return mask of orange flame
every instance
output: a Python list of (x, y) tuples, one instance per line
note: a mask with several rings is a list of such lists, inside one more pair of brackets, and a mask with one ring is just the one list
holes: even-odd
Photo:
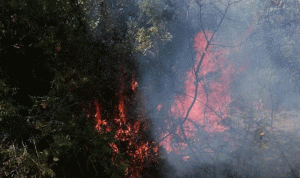
[(109, 145), (112, 149), (114, 153), (118, 154), (119, 152), (119, 150), (116, 144), (114, 143), (110, 143)]
[[(205, 130), (209, 132), (220, 132), (225, 131), (228, 127), (218, 124), (219, 121), (228, 116), (228, 111), (227, 107), (231, 102), (229, 90), (233, 66), (225, 59), (229, 51), (217, 49), (210, 46), (205, 50), (207, 43), (206, 36), (209, 40), (212, 34), (208, 31), (205, 31), (205, 35), (202, 31), (195, 36), (195, 43), (194, 47), (197, 52), (195, 66), (188, 71), (185, 83), (185, 90), (186, 95), (178, 96), (171, 108), (172, 114), (175, 118), (182, 119), (186, 117), (188, 109), (193, 101), (195, 93), (195, 83), (199, 81), (197, 99), (188, 116), (188, 120), (184, 124), (185, 135), (189, 138), (193, 137), (197, 129), (193, 123), (196, 123), (205, 127)], [(171, 135), (162, 142), (168, 153), (171, 151), (179, 152), (178, 151), (186, 148), (186, 145), (179, 144), (175, 147), (171, 145)], [(197, 75), (198, 77), (198, 81), (196, 81), (195, 72), (196, 67), (201, 59), (202, 55), (205, 55), (204, 59), (201, 65), (200, 71)], [(178, 127), (177, 134), (182, 135)]]
[(98, 130), (102, 129), (101, 128), (102, 121), (101, 118), (100, 109), (97, 99), (96, 101), (95, 99), (94, 104), (96, 108), (95, 120), (96, 122), (95, 128)]
[(191, 158), (188, 156), (184, 156), (183, 159), (185, 161), (187, 161)]
[(134, 78), (132, 78), (131, 87), (132, 91), (136, 91), (135, 90), (138, 86), (138, 82), (136, 82)]
[[(126, 97), (124, 93), (125, 87), (123, 78), (120, 78), (120, 86), (119, 91), (117, 95), (119, 98), (117, 109), (118, 107), (118, 115), (114, 117), (114, 124), (116, 128), (116, 132), (114, 138), (118, 141), (127, 144), (126, 153), (131, 157), (130, 162), (130, 167), (126, 168), (125, 175), (132, 177), (139, 177), (140, 173), (142, 171), (145, 160), (147, 157), (150, 161), (153, 157), (158, 155), (158, 147), (151, 147), (148, 141), (141, 141), (143, 140), (138, 138), (140, 138), (142, 133), (141, 132), (144, 127), (139, 120), (135, 120), (134, 122), (130, 123), (126, 119), (128, 114), (125, 102)], [(95, 112), (94, 116), (95, 122), (95, 128), (100, 134), (103, 133), (103, 127), (105, 127), (105, 132), (109, 132), (113, 129), (108, 124), (107, 120), (101, 118), (101, 108), (97, 100), (95, 100), (94, 103)], [(113, 153), (112, 161), (114, 164), (115, 156), (120, 153), (120, 149), (118, 147), (116, 143), (109, 143)], [(136, 81), (132, 78), (131, 85), (131, 90), (135, 91), (135, 90), (138, 85)], [(87, 115), (88, 119), (92, 114), (91, 112), (84, 108), (84, 111), (88, 111)], [(154, 154), (151, 153), (151, 149), (153, 149)]]

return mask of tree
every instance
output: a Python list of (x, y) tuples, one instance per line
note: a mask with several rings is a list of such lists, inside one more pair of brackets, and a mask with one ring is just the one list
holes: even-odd
[[(132, 4), (135, 9), (143, 8), (145, 11), (152, 6), (150, 0), (147, 5), (142, 2), (128, 1), (125, 5), (116, 1), (102, 1), (98, 2), (88, 1), (37, 1), (26, 0), (18, 1), (1, 2), (1, 14), (5, 20), (1, 22), (1, 58), (5, 59), (1, 69), (1, 76), (3, 80), (3, 94), (11, 90), (6, 85), (21, 88), (17, 95), (7, 96), (1, 105), (1, 129), (1, 135), (5, 138), (1, 144), (1, 158), (5, 164), (0, 173), (5, 177), (37, 175), (35, 176), (68, 177), (78, 176), (95, 177), (113, 177), (138, 176), (144, 168), (151, 166), (150, 162), (157, 154), (156, 147), (147, 147), (153, 143), (147, 133), (151, 129), (143, 122), (148, 119), (141, 116), (136, 110), (138, 99), (135, 89), (138, 76), (134, 55), (145, 49), (137, 47), (145, 41), (150, 44), (146, 49), (155, 48), (151, 41), (159, 44), (160, 38), (167, 33), (157, 29), (156, 25), (163, 25), (163, 21), (159, 17), (151, 20), (149, 14), (138, 14), (142, 19), (129, 20)], [(95, 25), (93, 15), (89, 15), (90, 3), (99, 9), (99, 26), (96, 31), (90, 30), (90, 25)], [(13, 78), (14, 64), (22, 66), (23, 74)], [(50, 85), (41, 90), (35, 86), (52, 81)], [(49, 71), (51, 78), (45, 78), (45, 71)], [(149, 21), (150, 27), (143, 26), (144, 21)], [(27, 85), (31, 80), (36, 81), (35, 85)], [(23, 108), (22, 113), (18, 114), (18, 107)], [(24, 98), (33, 102), (23, 102)], [(17, 60), (10, 63), (11, 57)], [(125, 21), (120, 21), (120, 17), (124, 17)], [(151, 35), (150, 40), (144, 35)], [(17, 129), (19, 134), (13, 135)], [(139, 30), (141, 35), (135, 35)], [(147, 170), (142, 173), (147, 175)], [(104, 126), (100, 124), (110, 123)], [(22, 121), (22, 126), (18, 125)], [(6, 128), (11, 125), (11, 129)]]

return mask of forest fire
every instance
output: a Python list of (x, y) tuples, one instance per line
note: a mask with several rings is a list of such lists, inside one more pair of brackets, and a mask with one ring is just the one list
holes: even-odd
[[(226, 61), (226, 56), (230, 51), (218, 49), (210, 47), (205, 51), (207, 41), (212, 35), (209, 31), (205, 31), (205, 33), (199, 32), (195, 37), (195, 43), (194, 47), (197, 52), (195, 66), (188, 71), (185, 83), (185, 94), (176, 97), (175, 101), (171, 107), (172, 115), (179, 120), (181, 120), (186, 117), (188, 109), (193, 101), (195, 94), (195, 89), (196, 77), (199, 83), (196, 101), (189, 113), (187, 120), (183, 125), (185, 134), (187, 138), (192, 138), (197, 131), (196, 125), (204, 126), (206, 131), (211, 133), (216, 132), (222, 132), (228, 129), (226, 126), (217, 124), (228, 116), (228, 106), (231, 102), (229, 90), (231, 78), (231, 74), (233, 73), (233, 67), (227, 59)], [(180, 150), (187, 148), (186, 144), (178, 144), (175, 148), (171, 143), (172, 137), (170, 135), (161, 143), (166, 149), (168, 153), (172, 151), (178, 152)], [(205, 56), (201, 66), (200, 72), (195, 76), (196, 65), (198, 64), (203, 53)], [(183, 135), (178, 126), (176, 133), (181, 136)], [(160, 111), (162, 105), (157, 106), (157, 110)], [(185, 156), (183, 160), (187, 160)]]
[[(116, 128), (114, 138), (122, 144), (123, 146), (126, 145), (126, 153), (131, 157), (130, 162), (130, 166), (124, 173), (129, 177), (139, 177), (140, 173), (143, 169), (143, 167), (146, 163), (145, 162), (146, 159), (151, 161), (156, 155), (157, 157), (158, 150), (157, 146), (152, 146), (153, 143), (149, 144), (149, 141), (140, 139), (141, 135), (143, 135), (143, 129), (141, 121), (137, 119), (130, 123), (127, 119), (128, 116), (127, 111), (128, 107), (125, 103), (126, 97), (124, 93), (125, 89), (124, 85), (124, 81), (121, 77), (119, 92), (116, 94), (119, 98), (117, 109), (118, 107), (118, 115), (115, 116), (113, 120), (114, 122), (109, 123), (107, 119), (102, 118), (101, 113), (101, 106), (96, 99), (94, 102), (94, 109), (95, 130), (101, 134), (111, 132), (113, 127)], [(113, 164), (115, 161), (116, 155), (120, 153), (122, 148), (118, 147), (118, 143), (109, 143), (110, 148), (111, 147), (113, 155), (112, 160)], [(132, 77), (131, 84), (131, 90), (135, 92), (138, 84)], [(88, 119), (92, 114), (90, 110), (87, 114)]]

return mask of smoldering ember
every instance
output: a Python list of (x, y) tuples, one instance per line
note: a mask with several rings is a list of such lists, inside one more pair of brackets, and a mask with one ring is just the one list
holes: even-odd
[(0, 165), (0, 177), (81, 177), (180, 178), (215, 178), (300, 177), (300, 52), (300, 0), (78, 0), (74, 1), (68, 0), (0, 0), (0, 7)]

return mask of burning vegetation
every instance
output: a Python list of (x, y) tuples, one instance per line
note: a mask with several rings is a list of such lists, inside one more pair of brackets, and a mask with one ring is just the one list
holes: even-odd
[[(134, 110), (129, 107), (132, 107), (136, 101), (136, 95), (138, 83), (135, 80), (133, 76), (131, 80), (131, 85), (128, 89), (124, 87), (124, 79), (120, 77), (119, 82), (119, 89), (116, 94), (119, 98), (117, 108), (118, 109), (114, 118), (103, 118), (101, 115), (101, 104), (96, 100), (94, 100), (92, 108), (87, 114), (87, 118), (93, 118), (95, 123), (95, 131), (99, 134), (108, 133), (114, 131), (114, 137), (118, 143), (113, 142), (108, 144), (111, 148), (113, 154), (112, 161), (114, 161), (121, 154), (127, 154), (130, 158), (128, 163), (129, 165), (124, 174), (129, 177), (141, 177), (140, 172), (142, 172), (146, 165), (154, 163), (158, 154), (158, 147), (153, 144), (155, 143), (146, 138), (147, 137), (145, 133), (148, 129), (145, 122), (145, 119), (141, 117), (142, 113), (137, 116), (131, 115), (130, 114), (129, 110)], [(132, 96), (125, 95), (126, 91), (130, 89), (132, 92)], [(130, 99), (130, 104), (126, 105), (126, 99)], [(125, 159), (120, 161), (125, 163)], [(136, 117), (134, 120), (129, 118)]]
[[(204, 127), (205, 131), (212, 133), (213, 132), (222, 132), (228, 129), (227, 127), (219, 123), (223, 120), (228, 117), (229, 108), (227, 107), (231, 104), (230, 91), (229, 93), (231, 77), (233, 70), (229, 60), (226, 60), (226, 55), (229, 52), (214, 49), (210, 46), (209, 48), (205, 49), (207, 42), (206, 38), (211, 38), (211, 32), (207, 31), (203, 32), (199, 32), (195, 37), (195, 49), (197, 52), (195, 64), (187, 73), (185, 84), (185, 92), (177, 94), (175, 101), (171, 108), (171, 113), (172, 117), (177, 118), (177, 122), (181, 122), (185, 118), (189, 118), (182, 123), (184, 132), (180, 131), (179, 126), (175, 133), (182, 136), (178, 136), (182, 143), (177, 146), (177, 149), (183, 150), (187, 149), (186, 140), (183, 139), (182, 135), (186, 135), (188, 139), (195, 136), (197, 128)], [(171, 140), (171, 136), (168, 136), (162, 143), (169, 153), (172, 149)], [(201, 56), (206, 53), (206, 54), (201, 65), (201, 68), (198, 74), (195, 74), (196, 65), (200, 62)], [(160, 111), (161, 105), (156, 108)], [(201, 140), (192, 140), (195, 142), (199, 142)], [(193, 105), (192, 104), (194, 99), (196, 99)], [(195, 85), (196, 82), (200, 84)]]
[[(300, 85), (299, 80), (299, 32), (300, 6), (299, 1), (287, 0), (251, 0), (247, 1), (231, 0), (210, 1), (206, 0), (173, 0), (71, 1), (67, 0), (53, 1), (37, 1), (26, 0), (3, 2), (0, 7), (0, 13), (5, 20), (0, 22), (0, 56), (2, 60), (0, 67), (0, 165), (0, 177), (96, 177), (232, 177), (299, 177), (300, 164), (299, 113)], [(16, 75), (15, 68), (20, 68), (21, 75)], [(35, 86), (49, 86), (45, 90)], [(29, 81), (33, 81), (35, 85), (29, 86)], [(52, 78), (44, 77), (50, 73)], [(30, 65), (27, 69), (25, 63)]]

